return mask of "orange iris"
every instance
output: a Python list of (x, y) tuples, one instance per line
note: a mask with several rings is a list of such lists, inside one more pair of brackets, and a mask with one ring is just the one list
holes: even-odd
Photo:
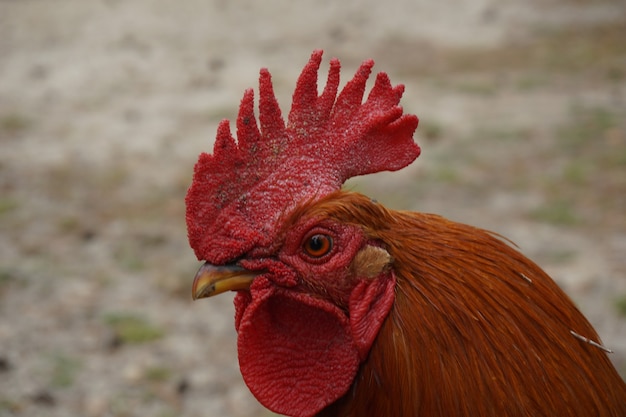
[(317, 258), (321, 257), (329, 253), (332, 248), (332, 237), (322, 234), (315, 234), (306, 241), (304, 245), (304, 250), (308, 255), (312, 257)]

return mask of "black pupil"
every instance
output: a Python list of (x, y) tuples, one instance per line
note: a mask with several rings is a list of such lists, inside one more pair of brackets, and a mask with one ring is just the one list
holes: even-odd
[(313, 236), (312, 236), (309, 242), (309, 247), (314, 253), (323, 249), (325, 245), (325, 237), (321, 235), (315, 235)]

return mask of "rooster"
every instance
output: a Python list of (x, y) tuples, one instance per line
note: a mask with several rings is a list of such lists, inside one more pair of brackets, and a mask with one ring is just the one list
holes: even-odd
[(392, 85), (386, 73), (379, 73), (367, 98), (362, 100), (374, 61), (366, 60), (338, 95), (340, 62), (331, 59), (326, 85), (319, 96), (316, 82), (323, 52), (315, 50), (298, 79), (286, 124), (274, 94), (269, 71), (261, 69), (258, 123), (254, 113), (253, 90), (246, 90), (236, 120), (236, 141), (226, 120), (219, 124), (213, 154), (201, 153), (185, 200), (189, 242), (199, 260), (205, 261), (193, 281), (192, 298), (203, 298), (231, 290), (237, 291), (234, 302), (239, 363), (243, 379), (259, 402), (276, 413), (297, 417), (532, 416), (626, 416), (626, 386), (611, 363), (597, 333), (557, 284), (541, 269), (496, 234), (430, 214), (391, 210), (362, 194), (340, 190), (345, 180), (354, 176), (404, 168), (421, 154), (413, 138), (419, 120), (398, 106), (405, 87)]

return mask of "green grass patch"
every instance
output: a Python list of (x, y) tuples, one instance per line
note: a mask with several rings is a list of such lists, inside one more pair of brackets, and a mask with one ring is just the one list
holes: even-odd
[(428, 120), (419, 124), (418, 133), (426, 139), (432, 141), (436, 141), (442, 137), (444, 128), (439, 122)]
[(626, 294), (623, 295), (616, 299), (614, 305), (619, 315), (623, 317), (626, 317)]
[(546, 251), (543, 256), (551, 263), (562, 264), (570, 262), (578, 256), (578, 252), (574, 250), (555, 248), (555, 249)]
[(613, 129), (618, 128), (619, 118), (613, 111), (607, 108), (599, 107), (595, 107), (591, 108), (579, 106), (573, 106), (569, 122), (557, 129), (556, 135), (562, 147), (566, 150), (570, 151), (597, 150), (597, 146), (605, 146), (609, 132)]
[(589, 175), (589, 167), (585, 164), (580, 161), (572, 161), (564, 167), (562, 175), (564, 180), (568, 183), (574, 185), (582, 185), (586, 183), (588, 179)]
[(144, 376), (148, 380), (154, 382), (162, 382), (168, 380), (172, 375), (171, 369), (162, 367), (156, 366), (147, 369)]
[(11, 113), (0, 116), (0, 132), (11, 135), (23, 132), (32, 126), (32, 122), (30, 118), (18, 113)]
[(521, 75), (520, 78), (515, 81), (514, 85), (518, 91), (523, 92), (535, 91), (550, 85), (550, 79), (544, 74), (538, 74), (532, 73), (530, 74)]
[(559, 226), (571, 226), (579, 224), (580, 220), (574, 211), (570, 203), (566, 201), (559, 200), (548, 203), (530, 212), (531, 219)]
[(18, 277), (14, 270), (11, 269), (6, 267), (1, 267), (0, 270), (0, 288), (13, 282), (17, 281)]
[(530, 214), (533, 219), (563, 226), (581, 225), (583, 218), (586, 226), (603, 224), (617, 226), (623, 218), (623, 197), (626, 193), (626, 113), (618, 107), (573, 105), (567, 120), (552, 130), (549, 145), (543, 149), (541, 157), (547, 169), (537, 173), (533, 186), (542, 192), (547, 199), (547, 203)]
[(5, 215), (14, 211), (18, 208), (19, 204), (16, 200), (10, 197), (0, 197), (0, 216)]
[(10, 413), (7, 415), (18, 415), (22, 407), (22, 405), (14, 399), (5, 398), (0, 396), (0, 415), (4, 416), (4, 413)]
[(164, 336), (164, 331), (149, 323), (145, 318), (135, 315), (127, 313), (109, 313), (104, 318), (105, 323), (111, 327), (122, 343), (135, 344), (149, 342), (160, 339)]
[(51, 385), (54, 387), (60, 387), (64, 388), (73, 385), (76, 374), (81, 369), (81, 363), (76, 359), (63, 354), (53, 355), (52, 359), (53, 367), (52, 366)]
[(462, 178), (456, 166), (440, 166), (436, 168), (432, 174), (436, 182), (441, 183), (456, 184), (460, 182)]

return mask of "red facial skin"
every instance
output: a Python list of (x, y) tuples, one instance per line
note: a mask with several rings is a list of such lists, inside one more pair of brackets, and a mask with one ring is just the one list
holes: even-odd
[[(342, 396), (350, 387), (361, 363), (366, 357), (380, 327), (393, 303), (395, 282), (394, 274), (385, 268), (377, 277), (360, 276), (352, 264), (358, 252), (374, 242), (368, 242), (360, 228), (327, 220), (305, 219), (292, 224), (286, 231), (283, 244), (273, 256), (242, 259), (238, 264), (249, 270), (268, 271), (255, 279), (249, 291), (239, 292), (235, 300), (240, 368), (245, 381), (258, 400), (273, 411), (287, 415), (312, 416)], [(324, 256), (312, 257), (303, 247), (312, 235), (327, 235), (332, 241), (332, 248)]]

